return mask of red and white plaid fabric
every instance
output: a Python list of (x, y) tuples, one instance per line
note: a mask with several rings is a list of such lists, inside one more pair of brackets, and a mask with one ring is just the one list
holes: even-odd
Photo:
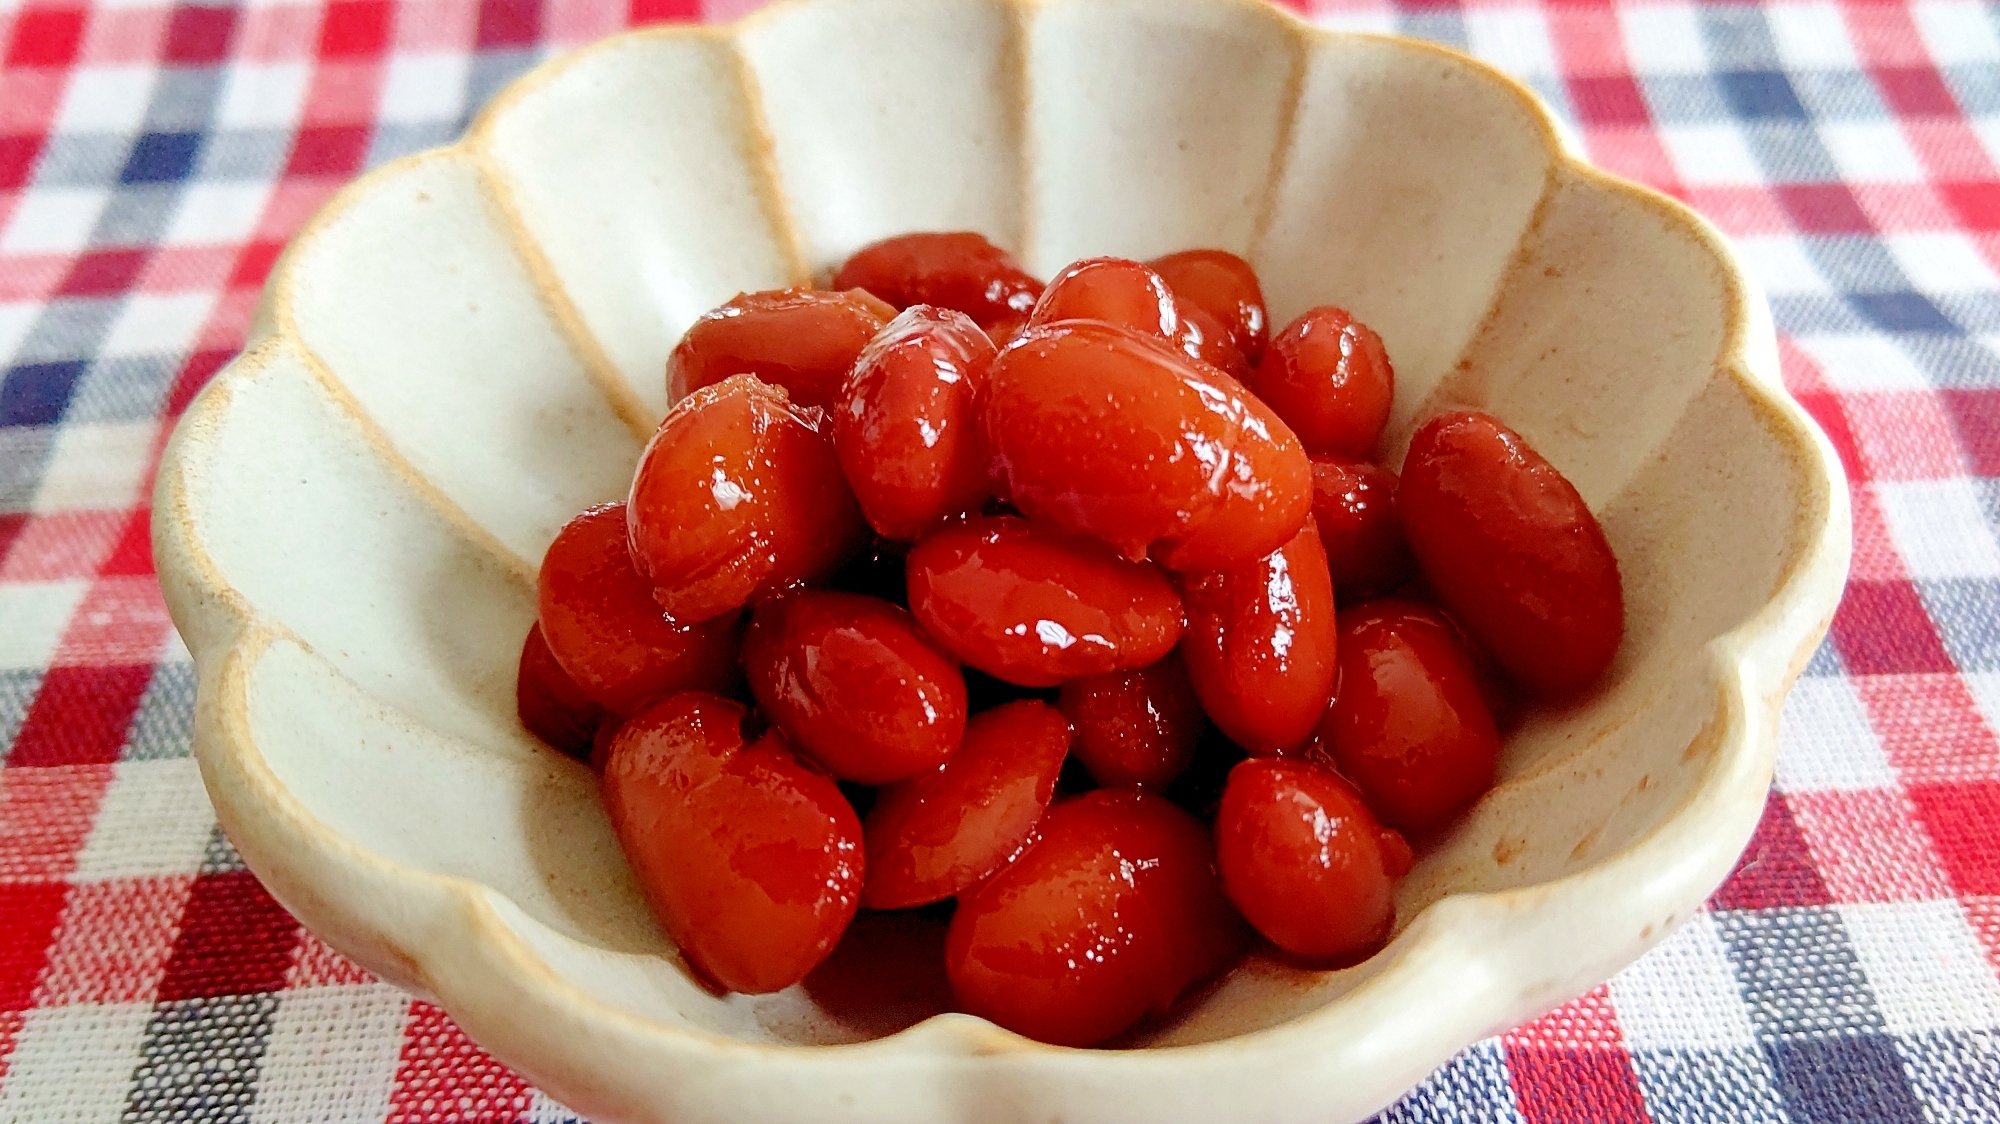
[[(1846, 604), (1786, 709), (1776, 791), (1742, 867), (1701, 916), (1608, 985), (1538, 1021), (1466, 1051), (1385, 1115), (1391, 1121), (2000, 1121), (2000, 255), (2000, 8), (1970, 0), (1573, 3), (1337, 0), (1308, 5), (1327, 24), (1423, 35), (1467, 49), (1529, 81), (1572, 126), (1598, 163), (1687, 199), (1733, 236), (1773, 300), (1787, 381), (1834, 439), (1852, 480), (1857, 550)], [(451, 138), (500, 83), (547, 54), (653, 18), (733, 18), (757, 0), (481, 0), (98, 4), (0, 1), (0, 1121), (553, 1121), (569, 1115), (469, 1043), (443, 1013), (369, 977), (302, 931), (241, 866), (216, 826), (188, 750), (194, 676), (162, 606), (148, 551), (147, 494), (163, 441), (190, 398), (239, 346), (260, 284), (282, 243), (331, 192), (367, 166)]]

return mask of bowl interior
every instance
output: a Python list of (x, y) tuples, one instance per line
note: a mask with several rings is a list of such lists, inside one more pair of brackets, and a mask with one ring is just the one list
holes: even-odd
[[(1309, 34), (1275, 11), (1227, 3), (828, 0), (775, 10), (734, 33), (670, 28), (613, 39), (534, 75), (502, 96), (462, 144), (391, 165), (344, 194), (287, 253), (266, 303), (262, 337), (202, 416), (202, 453), (187, 465), (189, 515), (215, 580), (281, 632), (246, 668), (244, 730), (300, 811), (366, 853), (482, 886), (506, 924), (549, 970), (602, 1003), (652, 1021), (758, 1042), (833, 1043), (880, 1037), (936, 1010), (935, 980), (859, 962), (773, 997), (716, 996), (691, 983), (639, 901), (583, 767), (538, 746), (513, 718), (514, 659), (533, 614), (533, 566), (563, 520), (589, 504), (623, 496), (640, 444), (664, 409), (663, 359), (689, 321), (737, 292), (810, 281), (864, 242), (913, 229), (980, 229), (1044, 274), (1077, 257), (1221, 246), (1254, 261), (1278, 324), (1317, 303), (1341, 304), (1381, 332), (1397, 369), (1398, 399), (1379, 457), (1394, 467), (1414, 423), (1446, 403), (1495, 411), (1569, 475), (1604, 523), (1627, 583), (1627, 640), (1603, 687), (1575, 706), (1535, 711), (1508, 742), (1499, 786), (1425, 851), (1398, 899), (1403, 927), (1440, 899), (1543, 885), (1606, 861), (1673, 818), (1717, 775), (1735, 659), (1722, 642), (1755, 621), (1799, 567), (1829, 518), (1824, 473), (1769, 404), (1754, 308), (1712, 237), (1665, 205), (1566, 161), (1546, 120), (1519, 88), (1445, 52), (1382, 38)], [(1360, 985), (1399, 952), (1342, 972), (1304, 972), (1257, 958), (1134, 1044), (1206, 1042), (1283, 1023)], [(872, 938), (881, 949), (922, 949), (936, 934), (882, 920)]]

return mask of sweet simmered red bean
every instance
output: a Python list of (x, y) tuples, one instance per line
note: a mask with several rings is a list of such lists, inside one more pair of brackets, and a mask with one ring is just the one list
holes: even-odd
[(1190, 304), (1182, 303), (1179, 308), (1182, 327), (1178, 342), (1189, 355), (1208, 364), (1239, 381), (1250, 373), (1251, 367), (1233, 343), (1229, 328), (1204, 310)]
[(949, 898), (972, 888), (1005, 865), (1027, 843), (1050, 800), (1071, 739), (1071, 728), (1060, 712), (1037, 700), (1008, 703), (975, 716), (966, 727), (963, 742), (944, 765), (882, 790), (864, 826), (868, 871), (862, 902), (872, 909), (899, 909)]
[(538, 580), (539, 629), (555, 660), (583, 692), (614, 713), (629, 714), (654, 697), (686, 689), (721, 690), (737, 676), (737, 629), (733, 618), (719, 618), (688, 626), (671, 622), (653, 597), (652, 586), (635, 570), (627, 544), (627, 512), (625, 504), (607, 504), (584, 511), (565, 526), (547, 550)]
[(1148, 264), (1168, 284), (1183, 305), (1199, 309), (1224, 329), (1231, 344), (1245, 363), (1254, 365), (1261, 358), (1269, 339), (1268, 319), (1261, 286), (1251, 266), (1240, 257), (1223, 250), (1198, 249), (1178, 252), (1154, 260)]
[(632, 559), (653, 584), (658, 601), (675, 620), (701, 621), (739, 608), (753, 599), (826, 574), (859, 549), (867, 534), (859, 509), (841, 474), (821, 411), (799, 409), (783, 393), (741, 374), (695, 392), (673, 406), (643, 453), (632, 485), (628, 515)]
[(908, 613), (878, 599), (845, 593), (806, 591), (766, 601), (757, 607), (742, 646), (747, 680), (759, 707), (801, 751), (837, 777), (869, 785), (893, 782), (940, 766), (958, 745), (967, 720), (965, 686), (956, 664), (921, 633)]
[(1334, 693), (1336, 640), (1333, 588), (1317, 532), (1310, 520), (1289, 543), (1265, 558), (1232, 571), (1183, 575), (1181, 585), (1189, 623), (1180, 647), (1196, 694), (1210, 719), (1237, 744), (1254, 753), (1273, 753), (1295, 748), (1310, 739)]
[(984, 328), (996, 348), (1003, 349), (1030, 325), (1027, 317), (1009, 317)]
[(1308, 760), (1255, 758), (1239, 763), (1229, 776), (1215, 824), (1218, 868), (1232, 903), (1258, 931), (1284, 951), (1312, 961), (1331, 962), (1350, 957), (1384, 941), (1394, 920), (1393, 884), (1409, 867), (1408, 849), (1375, 819), (1354, 789), (1337, 775)]
[[(838, 270), (843, 293), (792, 290), (742, 295), (696, 322), (671, 357), (676, 402), (641, 458), (626, 504), (589, 510), (562, 531), (543, 563), (538, 623), (522, 649), (516, 699), (524, 727), (600, 769), (608, 813), (648, 902), (695, 972), (732, 991), (769, 992), (802, 980), (841, 940), (944, 968), (958, 1008), (1054, 1044), (1115, 1040), (1227, 967), (1256, 930), (1287, 957), (1333, 968), (1372, 953), (1395, 925), (1394, 886), (1414, 861), (1400, 829), (1430, 834), (1464, 812), (1492, 783), (1501, 746), (1492, 711), (1514, 686), (1565, 693), (1601, 677), (1623, 627), (1617, 563), (1575, 490), (1507, 428), (1481, 414), (1449, 413), (1415, 434), (1403, 478), (1361, 459), (1381, 440), (1394, 380), (1381, 340), (1337, 307), (1316, 307), (1271, 338), (1259, 280), (1243, 258), (1218, 250), (1074, 262), (1045, 287), (977, 233), (900, 235), (860, 250)], [(853, 926), (857, 905), (943, 928), (933, 942), (880, 943), (896, 924)], [(831, 967), (804, 981), (807, 1003), (866, 1002), (828, 982)], [(733, 690), (741, 673), (762, 716), (707, 692)], [(1443, 600), (1467, 625), (1417, 601), (1374, 598), (1391, 590)]]
[(1393, 370), (1379, 336), (1341, 309), (1324, 305), (1304, 313), (1273, 338), (1247, 385), (1290, 426), (1308, 452), (1353, 459), (1366, 457), (1386, 423), (1393, 395)]
[(1328, 570), (1343, 601), (1388, 592), (1413, 575), (1415, 565), (1407, 550), (1395, 504), (1397, 476), (1388, 470), (1369, 463), (1350, 463), (1315, 457), (1312, 463), (1314, 486), (1313, 514), (1327, 558)]
[(1412, 551), (1441, 598), (1476, 639), (1526, 688), (1549, 695), (1571, 692), (1595, 682), (1610, 663), (1622, 641), (1624, 618), (1622, 585), (1617, 562), (1598, 523), (1572, 485), (1518, 435), (1488, 414), (1459, 410), (1430, 419), (1414, 435), (1404, 465), (1397, 506)]
[(1385, 823), (1402, 830), (1419, 831), (1439, 825), (1485, 791), (1492, 783), (1500, 744), (1472, 660), (1453, 624), (1433, 609), (1410, 602), (1382, 598), (1339, 613), (1340, 683), (1338, 694), (1321, 727), (1321, 743), (1343, 774), (1357, 783), (1368, 804)]
[(1187, 770), (1207, 723), (1178, 652), (1147, 667), (1074, 679), (1063, 684), (1058, 704), (1077, 732), (1073, 752), (1098, 784), (1108, 787), (1164, 788)]
[(960, 903), (946, 938), (947, 973), (965, 1009), (1032, 1038), (1061, 1045), (1088, 1046), (1120, 1033), (1149, 1012), (1165, 1011), (1189, 986), (1219, 971), (1241, 946), (1241, 927), (1216, 878), (1210, 833), (1197, 821), (1159, 796), (1133, 791), (1100, 790), (1054, 806), (1043, 819), (1040, 839), (1017, 860)]
[(863, 289), (899, 309), (926, 303), (965, 313), (983, 327), (1026, 316), (1043, 290), (1043, 284), (1022, 270), (1011, 256), (979, 234), (968, 232), (910, 234), (886, 239), (858, 250), (841, 267), (832, 281), (836, 289)]
[(1164, 341), (1175, 341), (1179, 332), (1179, 317), (1173, 292), (1156, 272), (1141, 263), (1118, 258), (1090, 258), (1071, 264), (1056, 274), (1040, 297), (1030, 316), (1031, 325), (1078, 319), (1106, 323)]
[(1125, 328), (1176, 347), (1190, 357), (1211, 364), (1234, 376), (1247, 373), (1248, 365), (1234, 345), (1228, 327), (1197, 306), (1179, 299), (1159, 274), (1145, 264), (1118, 258), (1094, 258), (1073, 263), (1055, 276), (1034, 308), (1030, 325), (1073, 320), (1088, 320)]
[(544, 742), (574, 757), (588, 756), (595, 732), (606, 716), (606, 709), (583, 691), (553, 657), (538, 625), (532, 625), (525, 640), (517, 671), (517, 712), (524, 726)]
[(864, 346), (896, 311), (866, 292), (831, 293), (801, 288), (742, 294), (697, 320), (673, 351), (668, 362), (669, 402), (677, 402), (688, 393), (738, 374), (749, 374), (786, 390), (794, 403), (807, 407), (831, 405), (843, 378)]
[(1165, 573), (1150, 563), (1124, 560), (1095, 540), (1057, 533), (1014, 516), (981, 517), (935, 531), (912, 549), (906, 562), (911, 610), (927, 632), (966, 663), (1003, 680), (1023, 686), (1055, 686), (1068, 679), (1149, 665), (1171, 651), (1183, 628), (1182, 601)]
[(994, 344), (965, 314), (920, 304), (900, 313), (860, 354), (831, 408), (832, 434), (842, 468), (871, 527), (886, 539), (913, 540), (948, 516), (977, 509), (988, 496), (987, 456), (974, 404), (975, 390), (983, 383), (995, 354)]
[(1029, 328), (995, 361), (984, 397), (984, 419), (997, 485), (1026, 516), (1070, 532), (1100, 538), (1131, 559), (1151, 556), (1176, 570), (1228, 570), (1260, 559), (1294, 537), (1311, 504), (1310, 465), (1292, 433), (1232, 378), (1186, 360), (1145, 337), (1101, 322), (1062, 321)]
[(608, 815), (648, 902), (691, 966), (727, 989), (754, 994), (777, 991), (799, 981), (831, 951), (857, 908), (863, 880), (862, 826), (832, 779), (802, 766), (776, 730), (747, 743), (744, 706), (716, 696), (689, 692), (659, 700), (628, 720), (612, 739), (602, 778)]

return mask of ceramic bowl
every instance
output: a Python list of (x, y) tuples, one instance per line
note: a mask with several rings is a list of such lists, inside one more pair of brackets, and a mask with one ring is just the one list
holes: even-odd
[[(193, 404), (160, 471), (154, 530), (167, 601), (200, 670), (195, 749), (219, 816), (251, 868), (313, 931), (380, 976), (440, 1002), (474, 1038), (569, 1106), (605, 1122), (1355, 1120), (1386, 1104), (1461, 1047), (1588, 990), (1669, 932), (1724, 878), (1757, 820), (1771, 773), (1779, 704), (1836, 605), (1849, 549), (1846, 492), (1830, 447), (1781, 387), (1769, 316), (1715, 231), (1681, 206), (1583, 164), (1523, 87), (1462, 56), (1409, 40), (1319, 31), (1279, 11), (1226, 0), (806, 0), (718, 29), (663, 27), (619, 36), (543, 66), (504, 92), (459, 143), (385, 166), (341, 192), (282, 255), (244, 351)], [(766, 997), (717, 996), (695, 985), (641, 904), (583, 767), (537, 745), (513, 715), (514, 660), (533, 614), (535, 561), (568, 515), (625, 492), (637, 452), (664, 407), (663, 357), (691, 319), (737, 292), (808, 282), (866, 241), (925, 228), (982, 230), (1044, 275), (1074, 258), (1219, 245), (1255, 262), (1278, 324), (1319, 302), (1344, 305), (1381, 332), (1400, 384), (1383, 458), (1394, 465), (1415, 422), (1446, 403), (1495, 411), (1567, 474), (1600, 517), (1624, 569), (1627, 639), (1602, 688), (1578, 705), (1533, 714), (1507, 744), (1500, 784), (1424, 854), (1399, 895), (1400, 930), (1386, 951), (1344, 972), (1308, 972), (1255, 958), (1126, 1050), (1052, 1049), (888, 991), (858, 1004), (804, 986)]]

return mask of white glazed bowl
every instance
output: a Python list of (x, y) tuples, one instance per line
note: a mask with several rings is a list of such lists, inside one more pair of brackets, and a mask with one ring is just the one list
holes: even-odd
[[(1849, 549), (1846, 492), (1828, 445), (1780, 386), (1769, 316), (1713, 230), (1675, 203), (1586, 167), (1524, 88), (1461, 56), (1411, 41), (1318, 31), (1279, 11), (1226, 0), (810, 0), (721, 29), (657, 28), (614, 38), (540, 68), (504, 93), (460, 143), (391, 164), (349, 187), (294, 241), (274, 273), (248, 349), (197, 399), (160, 470), (154, 545), (168, 601), (201, 674), (195, 748), (220, 817), (250, 866), (302, 921), (378, 975), (439, 1000), (478, 1041), (575, 1109), (606, 1121), (1351, 1121), (1382, 1107), (1459, 1048), (1598, 984), (1697, 909), (1747, 841), (1768, 788), (1780, 702), (1835, 606)], [(624, 493), (640, 443), (664, 408), (663, 357), (691, 319), (737, 292), (805, 282), (869, 240), (910, 230), (981, 229), (1043, 274), (1076, 257), (1220, 245), (1256, 263), (1278, 324), (1317, 302), (1342, 304), (1379, 330), (1396, 364), (1400, 394), (1384, 451), (1394, 465), (1415, 421), (1446, 402), (1494, 410), (1570, 476), (1601, 519), (1623, 565), (1629, 616), (1625, 645), (1602, 690), (1578, 707), (1534, 714), (1507, 745), (1501, 783), (1423, 859), (1401, 890), (1401, 931), (1386, 951), (1350, 971), (1312, 974), (1253, 959), (1135, 1050), (1083, 1051), (1043, 1047), (961, 1014), (907, 1027), (820, 1008), (802, 991), (718, 998), (691, 983), (638, 899), (583, 767), (537, 746), (513, 717), (513, 666), (533, 609), (534, 562), (569, 514)]]

